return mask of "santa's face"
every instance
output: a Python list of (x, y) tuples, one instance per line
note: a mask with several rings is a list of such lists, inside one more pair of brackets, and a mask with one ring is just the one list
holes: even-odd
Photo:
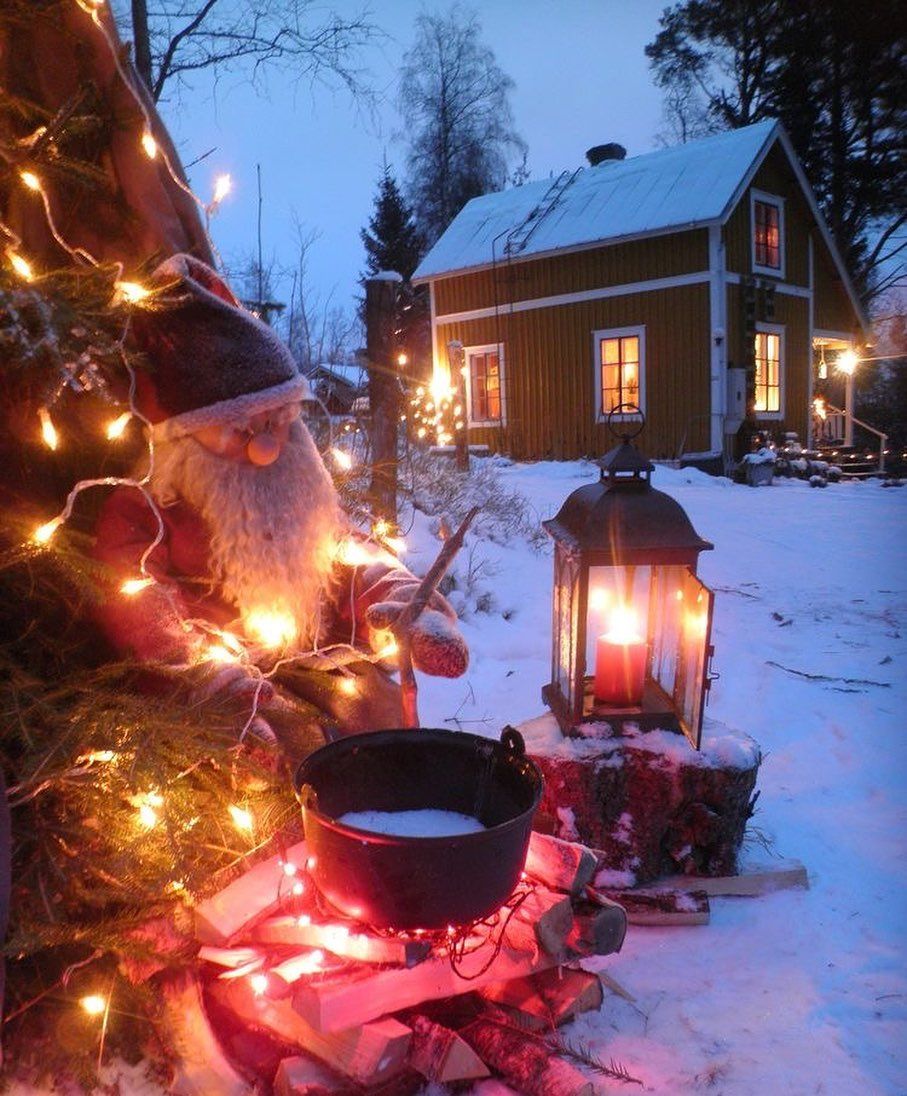
[(271, 462), (255, 462), (248, 451), (258, 434), (248, 434), (243, 423), (242, 438), (231, 438), (232, 425), (210, 444), (195, 434), (157, 445), (151, 487), (155, 497), (165, 505), (181, 499), (200, 513), (210, 533), (209, 554), (210, 576), (226, 601), (234, 604), (248, 635), (260, 631), (254, 621), (288, 616), (292, 623), (283, 636), (297, 645), (313, 642), (319, 632), (318, 622), (323, 599), (330, 594), (336, 548), (344, 524), (336, 491), (308, 431), (300, 420), (274, 423), (272, 414), (272, 435), (280, 439), (278, 456)]
[(272, 410), (259, 412), (239, 422), (204, 427), (194, 432), (193, 437), (209, 451), (228, 460), (251, 463), (263, 468), (277, 461), (289, 438), (291, 424), (299, 417), (301, 406), (297, 401)]

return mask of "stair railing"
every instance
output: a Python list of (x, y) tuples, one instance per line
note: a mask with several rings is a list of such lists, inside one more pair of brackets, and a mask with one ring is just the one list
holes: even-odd
[[(846, 424), (849, 418), (851, 425), (858, 426), (863, 430), (874, 435), (879, 438), (879, 473), (885, 473), (885, 452), (888, 439), (888, 435), (850, 413), (830, 404), (826, 404), (826, 414), (825, 423), (828, 424), (834, 421), (835, 427)], [(831, 436), (830, 429), (827, 436)]]

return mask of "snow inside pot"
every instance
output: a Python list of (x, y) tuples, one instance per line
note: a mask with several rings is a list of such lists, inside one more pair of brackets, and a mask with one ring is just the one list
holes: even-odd
[(536, 764), (527, 758), (520, 733), (507, 727), (499, 742), (471, 734), (435, 729), (385, 731), (346, 737), (317, 750), (300, 765), (296, 775), (296, 792), (302, 806), (310, 872), (322, 894), (341, 912), (379, 928), (433, 929), (465, 924), (492, 913), (506, 901), (517, 884), (525, 862), (533, 815), (541, 797), (542, 779)]

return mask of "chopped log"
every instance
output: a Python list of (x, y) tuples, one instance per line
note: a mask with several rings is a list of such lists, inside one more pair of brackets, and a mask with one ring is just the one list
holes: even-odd
[(564, 891), (573, 896), (581, 894), (584, 887), (592, 881), (598, 857), (591, 850), (582, 845), (532, 831), (525, 868), (529, 876), (540, 881), (551, 889)]
[(736, 870), (737, 857), (751, 812), (761, 752), (751, 737), (709, 720), (698, 751), (682, 735), (658, 730), (638, 734), (596, 738), (594, 725), (588, 725), (589, 734), (566, 746), (552, 714), (518, 725), (530, 757), (541, 767), (545, 783), (539, 816), (553, 820), (557, 837), (583, 842), (600, 855), (603, 866), (626, 877), (628, 884), (647, 884), (662, 876), (680, 873), (714, 876), (730, 875)]
[(581, 956), (591, 954), (604, 955), (616, 953), (621, 949), (625, 938), (628, 918), (623, 906), (587, 888), (588, 899), (574, 902), (573, 926), (568, 943), (572, 951)]
[(521, 1025), (533, 1030), (551, 1029), (567, 1022), (583, 1012), (599, 1009), (603, 1000), (602, 983), (597, 975), (583, 970), (566, 967), (556, 967), (529, 977), (485, 986), (479, 991), (483, 997), (516, 1013)]
[(290, 1045), (299, 1047), (316, 1056), (332, 1068), (362, 1084), (376, 1084), (402, 1073), (405, 1069), (412, 1036), (411, 1030), (397, 1020), (387, 1018), (357, 1026), (347, 1026), (327, 1034), (317, 1031), (294, 1010), (289, 1000), (275, 1000), (255, 995), (247, 980), (216, 984), (210, 989), (216, 999), (246, 1023), (264, 1029)]
[[(536, 918), (532, 920), (537, 941), (547, 953), (555, 959), (563, 958), (573, 925), (574, 917), (573, 908), (569, 898), (563, 898), (547, 908)], [(530, 895), (517, 914), (517, 918), (531, 919), (531, 911), (534, 904)]]
[(248, 966), (263, 959), (262, 950), (249, 947), (221, 948), (206, 945), (199, 948), (198, 959), (232, 970)]
[(356, 1085), (310, 1057), (295, 1056), (283, 1059), (278, 1067), (274, 1080), (273, 1088), (274, 1096), (356, 1096), (358, 1089)]
[[(431, 957), (414, 968), (371, 971), (361, 969), (343, 972), (343, 976), (301, 980), (293, 998), (294, 1006), (311, 1026), (322, 1032), (331, 1032), (434, 999), (466, 993), (488, 983), (528, 975), (557, 964), (567, 954), (563, 945), (564, 911), (571, 903), (560, 895), (538, 888), (523, 904), (508, 924), (500, 950), (488, 969), (481, 971), (488, 959), (488, 944), (465, 958), (456, 971), (446, 956)], [(554, 955), (538, 945), (535, 925), (544, 920), (546, 943), (556, 949)], [(590, 954), (597, 943), (590, 933), (577, 942), (581, 954)], [(572, 926), (568, 940), (572, 949), (574, 933)]]
[(425, 940), (410, 940), (397, 937), (384, 937), (373, 935), (364, 930), (351, 930), (341, 923), (318, 923), (292, 916), (277, 916), (261, 922), (251, 931), (252, 938), (260, 943), (294, 945), (322, 948), (336, 955), (366, 963), (412, 966), (426, 958), (431, 950), (431, 944)]
[(594, 1088), (592, 1082), (567, 1062), (553, 1055), (549, 1046), (542, 1040), (509, 1024), (493, 1019), (480, 1018), (463, 1028), (460, 1033), (488, 1065), (510, 1085), (526, 1096), (593, 1096)]
[(274, 856), (255, 865), (214, 896), (200, 903), (195, 909), (195, 930), (197, 939), (204, 944), (219, 946), (228, 945), (255, 919), (276, 911), (289, 892), (290, 878), (284, 872), (284, 862), (304, 866), (306, 859), (306, 843), (300, 842), (290, 848), (284, 857)]
[(708, 895), (702, 890), (635, 889), (616, 892), (599, 890), (589, 887), (586, 894), (595, 901), (604, 900), (617, 903), (625, 909), (629, 924), (641, 926), (684, 926), (708, 924), (710, 919), (710, 909)]
[(169, 971), (155, 981), (161, 1003), (161, 1025), (166, 1030), (165, 1042), (173, 1059), (173, 1077), (168, 1091), (179, 1096), (248, 1096), (253, 1089), (227, 1060), (213, 1031), (203, 1004), (198, 979), (190, 973)]
[(721, 896), (740, 896), (749, 897), (758, 896), (789, 888), (809, 888), (808, 872), (800, 862), (792, 861), (780, 868), (754, 871), (745, 871), (740, 874), (714, 877), (693, 875), (669, 877), (655, 881), (657, 888), (693, 888), (714, 897)]
[(416, 1016), (413, 1020), (413, 1037), (409, 1058), (411, 1066), (428, 1080), (440, 1083), (473, 1080), (489, 1076), (490, 1070), (470, 1046), (454, 1031), (423, 1016)]

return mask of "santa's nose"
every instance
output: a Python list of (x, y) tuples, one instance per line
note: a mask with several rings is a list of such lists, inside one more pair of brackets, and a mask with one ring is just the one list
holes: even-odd
[(279, 458), (281, 450), (281, 442), (268, 430), (254, 434), (247, 444), (246, 453), (250, 462), (261, 467), (268, 466)]

